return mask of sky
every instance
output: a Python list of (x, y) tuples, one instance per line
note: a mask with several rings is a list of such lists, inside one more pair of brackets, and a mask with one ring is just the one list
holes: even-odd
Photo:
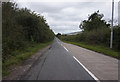
[[(37, 13), (38, 13), (43, 16), (44, 16), (47, 21), (47, 22), (50, 27), (50, 29), (52, 29), (53, 30), (55, 34), (60, 33), (64, 34), (74, 32), (81, 31), (79, 27), (80, 23), (84, 20), (86, 20), (88, 19), (88, 15), (90, 15), (99, 9), (100, 13), (104, 14), (104, 18), (102, 18), (108, 22), (110, 19), (111, 21), (112, 4), (111, 0), (105, 1), (107, 2), (100, 0), (95, 0), (97, 1), (93, 0), (91, 3), (90, 0), (83, 0), (85, 1), (79, 0), (56, 0), (58, 1), (52, 0), (28, 0), (30, 1), (26, 0), (21, 1), (23, 0), (16, 0), (15, 2), (18, 4), (19, 8), (24, 8), (26, 7), (31, 10), (36, 12)], [(115, 1), (115, 5), (114, 18), (115, 26), (118, 22), (118, 1), (119, 0)]]

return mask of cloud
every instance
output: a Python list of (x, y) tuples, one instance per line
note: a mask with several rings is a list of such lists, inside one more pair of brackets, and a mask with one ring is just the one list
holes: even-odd
[[(89, 0), (28, 0), (30, 1), (26, 0), (13, 0), (11, 1), (24, 2), (111, 2), (111, 0), (91, 0), (93, 1)], [(120, 0), (115, 0), (113, 1), (118, 2)]]
[[(47, 21), (47, 22), (52, 30), (56, 33), (68, 33), (78, 31), (80, 31), (79, 26), (80, 22), (87, 19), (88, 17), (88, 13), (89, 15), (98, 10), (99, 10), (101, 11), (99, 12), (104, 14), (104, 19), (107, 21), (111, 19), (111, 2), (90, 2), (86, 1), (88, 2), (18, 2), (19, 7), (26, 7), (32, 10), (33, 11), (37, 11), (35, 12), (39, 13), (44, 16)], [(115, 13), (114, 17), (117, 21), (118, 13), (118, 5), (119, 4), (115, 3)]]

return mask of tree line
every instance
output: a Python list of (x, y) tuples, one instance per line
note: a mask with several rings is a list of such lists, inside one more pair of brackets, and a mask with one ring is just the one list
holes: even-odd
[[(88, 18), (88, 19), (81, 22), (79, 26), (80, 29), (82, 29), (82, 32), (76, 35), (70, 36), (62, 35), (61, 37), (59, 33), (59, 35), (56, 36), (58, 36), (62, 39), (68, 41), (83, 42), (87, 43), (88, 44), (105, 45), (103, 46), (109, 47), (110, 43), (110, 32), (111, 32), (110, 28), (110, 24), (106, 22), (106, 21), (102, 19), (104, 16), (104, 15), (99, 13), (99, 11), (92, 13)], [(113, 31), (113, 49), (119, 51), (120, 49), (120, 27), (118, 26), (114, 26)]]
[(3, 48), (2, 52), (3, 60), (4, 60), (11, 55), (12, 52), (16, 50), (22, 50), (27, 47), (25, 46), (28, 44), (35, 43), (39, 43), (48, 42), (52, 40), (53, 40), (54, 36), (54, 34), (52, 30), (51, 30), (44, 17), (35, 13), (35, 12), (30, 10), (26, 8), (20, 8), (22, 9), (18, 8), (18, 7), (16, 3), (8, 2), (7, 3), (3, 2), (2, 5), (2, 50)]

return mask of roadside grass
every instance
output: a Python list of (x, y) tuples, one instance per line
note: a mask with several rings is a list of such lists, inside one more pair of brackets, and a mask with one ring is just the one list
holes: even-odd
[(23, 51), (15, 51), (12, 56), (7, 59), (3, 64), (2, 62), (2, 67), (3, 71), (2, 69), (2, 75), (3, 77), (8, 75), (9, 74), (10, 74), (12, 68), (13, 68), (20, 65), (27, 59), (35, 53), (45, 47), (52, 43), (52, 41), (50, 42), (45, 43), (33, 44), (29, 44), (29, 47), (27, 48)]
[(119, 57), (120, 59), (119, 53), (120, 55), (120, 52), (116, 51), (104, 46), (100, 45), (94, 45), (86, 44), (82, 42), (81, 43), (79, 42), (74, 42), (66, 41), (62, 41), (64, 42), (76, 45), (87, 49), (92, 50), (96, 52), (98, 52), (108, 56), (111, 56), (118, 59)]

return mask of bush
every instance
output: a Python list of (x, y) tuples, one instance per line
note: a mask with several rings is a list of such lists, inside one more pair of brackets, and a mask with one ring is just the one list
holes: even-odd
[[(99, 29), (95, 30), (97, 29), (90, 31), (85, 31), (80, 34), (72, 36), (62, 36), (61, 39), (66, 41), (77, 42), (84, 42), (89, 44), (93, 44), (102, 45), (109, 47), (110, 45), (110, 30), (111, 32), (110, 28), (101, 28), (103, 29)], [(120, 45), (119, 47), (120, 43), (120, 27), (114, 27), (113, 32), (114, 30), (113, 37), (113, 49), (118, 51), (119, 49), (120, 51)]]
[(120, 49), (120, 27), (116, 26), (115, 26), (113, 30), (113, 46), (115, 49), (119, 51)]
[(17, 8), (17, 4), (16, 3), (8, 2), (7, 3), (3, 2), (2, 5), (2, 26), (3, 24), (2, 33), (2, 42), (3, 46), (2, 44), (3, 53), (2, 51), (3, 61), (9, 57), (13, 52), (17, 50), (21, 50), (25, 48), (26, 48), (26, 44), (24, 43), (32, 43), (30, 42), (37, 43), (46, 42), (50, 41), (54, 39), (54, 35), (53, 31), (49, 28), (49, 26), (46, 22), (45, 18), (42, 16), (36, 14), (30, 10), (26, 8), (22, 8), (22, 9)]

